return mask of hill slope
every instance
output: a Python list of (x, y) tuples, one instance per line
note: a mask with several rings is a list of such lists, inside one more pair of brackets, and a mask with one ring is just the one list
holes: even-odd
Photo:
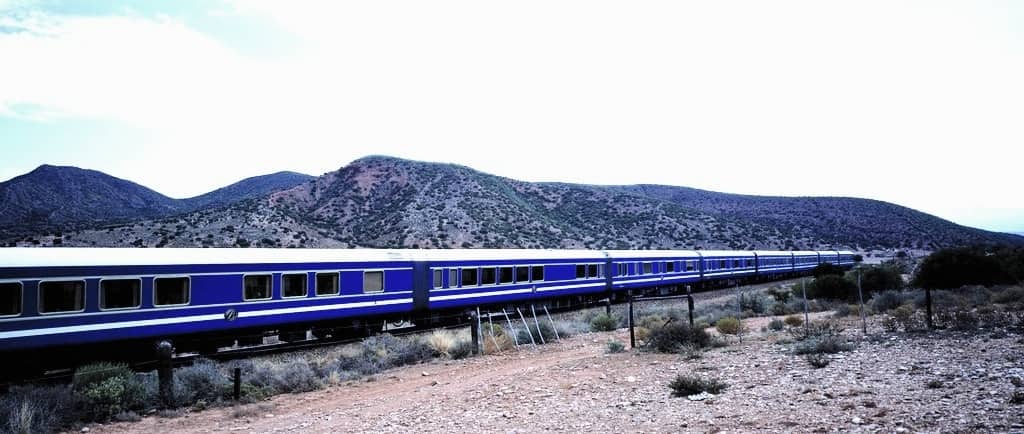
[(216, 208), (246, 199), (265, 195), (271, 192), (293, 187), (316, 177), (294, 172), (283, 171), (266, 175), (251, 177), (230, 185), (196, 197), (185, 199), (181, 201), (185, 208), (191, 210), (210, 208)]
[(676, 187), (650, 186), (600, 186), (523, 182), (481, 173), (466, 167), (374, 156), (360, 159), (342, 168), (300, 185), (217, 209), (206, 209), (172, 218), (146, 221), (120, 227), (74, 233), (65, 245), (344, 247), (413, 248), (563, 248), (682, 249), (909, 248), (981, 242), (1024, 243), (1024, 238), (967, 228), (893, 204), (870, 200), (845, 198), (788, 198), (733, 195)]
[(69, 167), (43, 165), (29, 173), (0, 184), (0, 227), (25, 232), (43, 230), (54, 227), (76, 227), (110, 221), (123, 221), (157, 217), (184, 210), (175, 200), (140, 185), (96, 171)]
[(111, 176), (102, 172), (74, 167), (43, 165), (29, 173), (0, 184), (0, 236), (7, 237), (51, 231), (64, 231), (106, 224), (152, 219), (204, 209), (220, 207), (246, 199), (265, 195), (273, 191), (293, 187), (314, 177), (292, 172), (281, 172), (269, 175), (253, 177), (203, 195), (188, 199), (173, 199), (138, 184)]

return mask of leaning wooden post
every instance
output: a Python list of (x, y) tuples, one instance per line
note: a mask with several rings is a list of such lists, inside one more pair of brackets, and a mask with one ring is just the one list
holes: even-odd
[(172, 343), (166, 340), (162, 340), (157, 343), (156, 350), (158, 361), (158, 375), (160, 400), (165, 408), (171, 408), (175, 406), (175, 401), (173, 391), (173, 367), (172, 358), (174, 350)]

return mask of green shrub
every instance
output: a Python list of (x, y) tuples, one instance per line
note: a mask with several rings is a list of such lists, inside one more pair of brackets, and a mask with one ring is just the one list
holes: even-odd
[(893, 267), (886, 267), (869, 267), (864, 270), (861, 279), (861, 286), (865, 294), (873, 293), (886, 290), (900, 290), (905, 286), (900, 271)]
[(772, 297), (776, 302), (783, 303), (787, 302), (790, 298), (792, 293), (791, 289), (787, 289), (782, 287), (774, 286), (766, 290), (766, 294)]
[(619, 322), (617, 318), (611, 315), (605, 314), (599, 314), (592, 319), (590, 323), (591, 327), (591, 331), (598, 332), (604, 332), (617, 330)]
[(821, 298), (828, 299), (855, 300), (858, 296), (856, 284), (840, 276), (828, 274), (816, 278), (806, 286), (808, 298), (815, 299)]
[(608, 353), (619, 353), (623, 352), (625, 347), (623, 343), (617, 340), (611, 340), (607, 342), (606, 349)]
[(769, 323), (768, 328), (771, 330), (776, 331), (780, 331), (784, 329), (785, 325), (785, 324), (782, 320), (778, 319), (774, 319)]
[(745, 312), (748, 311), (759, 315), (768, 312), (770, 306), (772, 301), (768, 296), (758, 293), (751, 294), (741, 294), (739, 298), (740, 310)]
[(1003, 261), (992, 252), (979, 248), (948, 248), (934, 252), (923, 260), (916, 272), (913, 284), (918, 287), (934, 289), (952, 289), (974, 284), (988, 286), (999, 283), (1013, 283), (1013, 278), (1009, 274), (1003, 264), (1013, 261)]
[(88, 417), (97, 421), (106, 421), (116, 414), (133, 409), (141, 409), (148, 400), (145, 386), (125, 364), (116, 364), (101, 362), (80, 367), (73, 377), (72, 382), (73, 390), (83, 399)]
[(718, 332), (724, 335), (739, 335), (744, 329), (742, 322), (738, 319), (734, 317), (725, 317), (718, 321), (715, 326)]
[(673, 396), (682, 397), (699, 394), (705, 392), (713, 394), (718, 394), (727, 388), (728, 385), (715, 379), (705, 379), (697, 376), (685, 375), (679, 375), (668, 385), (672, 390)]
[(691, 345), (700, 348), (705, 348), (710, 346), (711, 338), (705, 330), (701, 328), (692, 328), (683, 322), (674, 322), (663, 327), (651, 330), (650, 334), (645, 344), (645, 348), (659, 352), (666, 353), (677, 353), (682, 345)]

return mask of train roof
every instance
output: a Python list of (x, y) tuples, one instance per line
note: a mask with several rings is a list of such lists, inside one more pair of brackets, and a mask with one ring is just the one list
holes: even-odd
[(740, 251), (718, 250), (699, 250), (698, 253), (705, 257), (726, 257), (724, 256), (733, 257), (754, 257), (754, 251)]
[(605, 259), (601, 251), (580, 250), (478, 249), (431, 250), (427, 249), (292, 249), (236, 248), (170, 248), (158, 249), (136, 248), (0, 248), (0, 268), (76, 266), (164, 265), (223, 264), (306, 263), (329, 262), (383, 262), (465, 260), (558, 259)]
[(684, 250), (607, 250), (608, 256), (612, 258), (675, 258), (679, 257), (694, 258), (698, 258), (699, 256), (696, 251)]
[(790, 251), (785, 251), (763, 250), (755, 250), (754, 253), (759, 256), (791, 256), (792, 252)]

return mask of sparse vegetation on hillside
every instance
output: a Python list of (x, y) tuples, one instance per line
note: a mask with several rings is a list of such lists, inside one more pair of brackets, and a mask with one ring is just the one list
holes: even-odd
[[(519, 248), (654, 249), (740, 249), (867, 248), (895, 247), (924, 249), (973, 242), (1024, 243), (1024, 238), (961, 227), (934, 217), (883, 202), (840, 198), (766, 198), (706, 192), (679, 187), (618, 187), (522, 182), (485, 174), (459, 165), (426, 163), (377, 156), (360, 159), (339, 170), (314, 179), (291, 188), (253, 196), (250, 188), (228, 188), (213, 196), (197, 198), (189, 206), (165, 208), (157, 213), (126, 216), (115, 226), (82, 230), (73, 225), (56, 237), (54, 228), (23, 225), (27, 232), (0, 234), (8, 244), (51, 246), (232, 247)], [(41, 209), (34, 215), (18, 215), (19, 221), (56, 221)], [(119, 208), (118, 202), (100, 206)]]

